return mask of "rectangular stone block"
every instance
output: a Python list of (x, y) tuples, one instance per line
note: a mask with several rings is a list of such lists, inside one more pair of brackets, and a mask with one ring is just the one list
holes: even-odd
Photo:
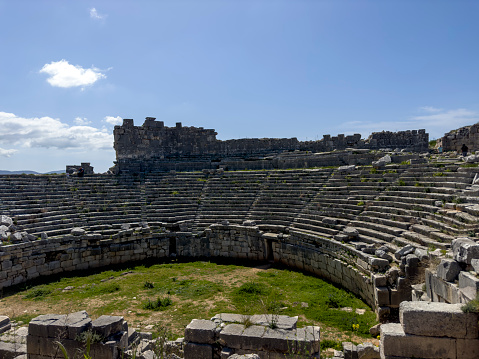
[(479, 340), (477, 339), (457, 339), (456, 343), (457, 347), (457, 358), (464, 359), (475, 359), (479, 358)]
[(245, 329), (244, 325), (238, 324), (230, 324), (226, 326), (221, 331), (219, 336), (221, 341), (224, 342), (225, 346), (235, 349), (240, 349), (242, 341), (241, 340), (241, 335)]
[(105, 338), (109, 336), (118, 332), (123, 331), (123, 324), (124, 318), (120, 316), (111, 316), (103, 315), (98, 318), (92, 322), (92, 330), (100, 335)]
[(187, 343), (184, 348), (184, 359), (212, 359), (213, 357), (213, 350), (212, 346), (207, 344), (203, 344)]
[(456, 340), (451, 338), (418, 336), (405, 334), (402, 328), (401, 324), (392, 323), (381, 325), (381, 338), (380, 342), (381, 358), (390, 357), (402, 357), (411, 358), (413, 357), (427, 359), (456, 359)]
[(193, 319), (188, 325), (185, 330), (185, 339), (187, 342), (191, 342), (203, 344), (213, 344), (216, 339), (216, 324), (209, 320), (203, 320)]
[(400, 321), (405, 333), (415, 335), (437, 337), (464, 338), (479, 338), (478, 313), (465, 313), (461, 310), (462, 304), (452, 304), (429, 302), (402, 302), (400, 305)]
[(261, 349), (265, 351), (273, 351), (286, 353), (291, 350), (295, 350), (296, 340), (296, 335), (295, 331), (286, 330), (280, 329), (274, 329), (266, 328), (263, 336), (262, 345)]
[(262, 347), (263, 335), (265, 331), (265, 326), (260, 326), (254, 325), (249, 327), (245, 328), (241, 336), (241, 348), (248, 350), (257, 350)]
[(390, 298), (389, 291), (387, 287), (376, 287), (375, 292), (375, 299), (377, 306), (388, 306), (390, 303)]
[[(59, 327), (55, 326), (60, 321), (64, 322), (67, 315), (50, 314), (45, 315), (41, 315), (35, 318), (30, 321), (29, 326), (28, 333), (33, 336), (41, 337), (48, 338), (51, 331), (50, 329), (52, 325), (55, 329)], [(57, 333), (54, 334), (50, 337), (55, 337)]]

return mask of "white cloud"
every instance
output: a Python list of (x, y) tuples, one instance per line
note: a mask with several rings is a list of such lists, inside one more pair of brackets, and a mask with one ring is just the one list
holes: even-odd
[(87, 118), (76, 117), (74, 120), (75, 124), (80, 125), (86, 125), (91, 124), (91, 120), (90, 122)]
[(87, 151), (96, 150), (111, 150), (113, 145), (113, 135), (105, 129), (101, 130), (90, 126), (83, 125), (71, 126), (51, 117), (31, 118), (22, 118), (12, 113), (0, 112), (0, 127), (3, 129), (0, 132), (0, 145), (19, 146), (30, 148), (45, 148), (68, 149), (83, 150)]
[(106, 78), (106, 75), (100, 72), (100, 70), (94, 67), (87, 69), (85, 69), (77, 65), (69, 64), (67, 60), (62, 59), (62, 60), (48, 64), (45, 64), (39, 72), (47, 74), (51, 76), (47, 80), (50, 85), (57, 87), (65, 88), (82, 86), (91, 85), (102, 78)]
[(104, 119), (104, 121), (111, 125), (121, 125), (123, 121), (123, 119), (119, 116), (114, 117), (112, 116), (106, 116)]
[(99, 13), (98, 12), (96, 9), (97, 8), (91, 8), (90, 11), (90, 18), (97, 20), (101, 20), (105, 18), (106, 16)]
[(446, 110), (426, 107), (421, 109), (430, 113), (427, 114), (414, 116), (402, 120), (380, 121), (376, 122), (352, 121), (343, 123), (340, 127), (349, 133), (361, 133), (363, 138), (368, 136), (371, 132), (390, 131), (399, 131), (419, 129), (426, 129), (426, 132), (429, 133), (431, 139), (441, 137), (446, 133), (452, 130), (479, 122), (479, 113), (470, 110), (464, 109)]
[(426, 112), (439, 112), (443, 111), (443, 109), (437, 108), (430, 106), (424, 106), (419, 108), (421, 109), (419, 110)]
[(0, 156), (5, 157), (11, 157), (15, 152), (16, 154), (17, 150), (11, 149), (6, 149), (0, 148)]

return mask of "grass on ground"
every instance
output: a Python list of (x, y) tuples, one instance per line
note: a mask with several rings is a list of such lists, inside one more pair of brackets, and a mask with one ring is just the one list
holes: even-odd
[[(131, 327), (142, 329), (147, 325), (158, 325), (169, 328), (171, 337), (184, 336), (184, 328), (193, 318), (208, 319), (218, 313), (225, 312), (247, 314), (273, 313), (299, 317), (298, 326), (317, 325), (321, 326), (321, 340), (333, 346), (342, 341), (362, 342), (369, 337), (369, 328), (376, 323), (374, 312), (363, 302), (350, 293), (311, 275), (270, 266), (248, 267), (199, 262), (158, 264), (147, 267), (138, 266), (125, 271), (108, 271), (86, 276), (66, 277), (56, 281), (28, 288), (12, 293), (0, 300), (0, 311), (26, 323), (37, 315), (51, 313), (68, 313), (85, 309), (93, 319), (103, 314), (124, 316)], [(355, 309), (362, 309), (366, 312), (360, 316)]]

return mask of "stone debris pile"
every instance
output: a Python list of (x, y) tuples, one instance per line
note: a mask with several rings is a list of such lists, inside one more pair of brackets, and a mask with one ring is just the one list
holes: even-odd
[(39, 239), (37, 237), (22, 230), (16, 225), (11, 217), (4, 215), (0, 215), (0, 241), (4, 244), (12, 244), (25, 243)]

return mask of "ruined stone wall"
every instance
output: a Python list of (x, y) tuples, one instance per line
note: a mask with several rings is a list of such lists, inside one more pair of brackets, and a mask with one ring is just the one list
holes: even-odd
[(385, 131), (372, 133), (368, 138), (369, 148), (373, 149), (376, 148), (404, 149), (408, 149), (415, 152), (426, 151), (428, 150), (429, 135), (425, 132), (424, 128), (419, 130), (412, 130), (395, 132)]
[(469, 151), (479, 151), (479, 123), (475, 124), (470, 126), (463, 127), (446, 133), (443, 137), (438, 139), (436, 144), (436, 148), (442, 147), (444, 151), (453, 151), (460, 152), (463, 144), (467, 144)]
[[(174, 253), (183, 258), (218, 257), (257, 261), (272, 260), (282, 263), (290, 267), (308, 271), (343, 286), (362, 298), (374, 308), (378, 307), (375, 294), (374, 277), (375, 268), (368, 256), (341, 243), (298, 232), (288, 235), (265, 233), (255, 226), (223, 225), (213, 225), (205, 231), (205, 236), (195, 236), (186, 232), (155, 233), (157, 229), (130, 229), (121, 231), (110, 239), (98, 233), (89, 233), (78, 236), (73, 235), (12, 245), (3, 246), (0, 255), (0, 289), (25, 282), (34, 278), (66, 272), (96, 268), (152, 258), (164, 258)], [(310, 244), (314, 240), (316, 245)]]
[[(224, 161), (229, 162), (231, 169), (254, 168), (277, 168), (264, 157), (277, 155), (281, 161), (283, 154), (293, 151), (315, 152), (323, 152), (337, 150), (343, 150), (347, 148), (366, 149), (396, 148), (417, 151), (427, 150), (428, 144), (428, 134), (423, 130), (406, 131), (394, 133), (390, 132), (373, 133), (367, 141), (362, 140), (360, 133), (348, 136), (341, 134), (337, 136), (324, 135), (323, 139), (316, 141), (299, 141), (295, 138), (269, 138), (235, 139), (223, 141), (216, 139), (216, 130), (193, 127), (183, 127), (181, 123), (177, 123), (175, 127), (166, 127), (162, 121), (158, 121), (148, 116), (142, 126), (134, 126), (133, 119), (124, 119), (123, 126), (114, 126), (114, 146), (116, 153), (116, 163), (115, 172), (127, 171), (132, 172), (149, 172), (174, 170), (198, 170), (202, 168), (217, 168), (225, 165)], [(290, 164), (297, 168), (303, 168), (306, 164), (299, 159)], [(348, 163), (339, 163), (333, 165), (340, 165)]]

